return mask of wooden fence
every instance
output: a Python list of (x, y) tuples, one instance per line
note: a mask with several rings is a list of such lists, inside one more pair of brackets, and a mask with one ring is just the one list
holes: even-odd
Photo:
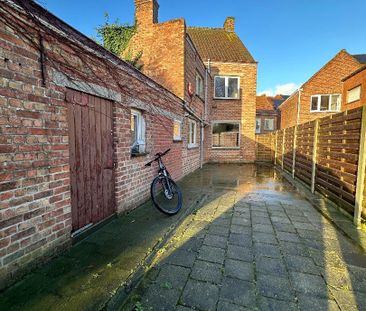
[(358, 225), (362, 218), (366, 219), (366, 184), (365, 180), (366, 170), (366, 106), (350, 110), (289, 128), (266, 134), (257, 135), (256, 139), (257, 161), (270, 161), (296, 178), (300, 180), (310, 188), (312, 192), (317, 191), (332, 200), (349, 213), (354, 216), (354, 222)]

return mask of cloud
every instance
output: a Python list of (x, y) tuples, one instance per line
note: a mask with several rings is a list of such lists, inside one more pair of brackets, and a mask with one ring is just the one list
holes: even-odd
[(277, 85), (274, 89), (272, 88), (264, 90), (258, 94), (261, 95), (265, 94), (268, 96), (274, 96), (278, 94), (286, 95), (290, 95), (300, 87), (300, 85), (298, 85), (295, 83), (285, 83), (287, 84)]

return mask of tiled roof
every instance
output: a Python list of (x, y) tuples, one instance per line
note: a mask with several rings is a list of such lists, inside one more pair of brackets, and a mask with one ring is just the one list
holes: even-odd
[(228, 32), (222, 28), (204, 28), (188, 27), (187, 31), (198, 51), (201, 57), (204, 61), (208, 60), (221, 62), (254, 63), (256, 62), (235, 32)]
[(259, 110), (275, 110), (272, 100), (265, 95), (261, 95), (263, 96), (257, 96), (256, 99), (256, 109)]
[(366, 54), (360, 54), (356, 55), (352, 55), (358, 62), (362, 64), (366, 64)]

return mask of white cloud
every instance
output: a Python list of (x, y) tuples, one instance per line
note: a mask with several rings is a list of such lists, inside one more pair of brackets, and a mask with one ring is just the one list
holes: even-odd
[(300, 87), (300, 85), (298, 85), (295, 83), (285, 83), (287, 84), (278, 85), (273, 89), (274, 88), (267, 89), (259, 93), (259, 95), (261, 95), (265, 94), (268, 96), (274, 96), (278, 94), (286, 95), (290, 95)]

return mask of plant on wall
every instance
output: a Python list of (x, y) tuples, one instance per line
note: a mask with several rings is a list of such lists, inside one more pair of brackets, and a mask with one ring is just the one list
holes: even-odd
[(102, 25), (96, 28), (97, 34), (97, 40), (107, 49), (119, 57), (123, 55), (122, 59), (129, 63), (138, 69), (141, 70), (143, 66), (140, 62), (142, 55), (142, 51), (141, 51), (134, 55), (130, 50), (124, 53), (127, 47), (129, 42), (135, 33), (136, 29), (136, 25), (121, 24), (118, 19), (114, 22), (110, 24), (109, 18), (109, 14), (105, 12), (105, 23)]

